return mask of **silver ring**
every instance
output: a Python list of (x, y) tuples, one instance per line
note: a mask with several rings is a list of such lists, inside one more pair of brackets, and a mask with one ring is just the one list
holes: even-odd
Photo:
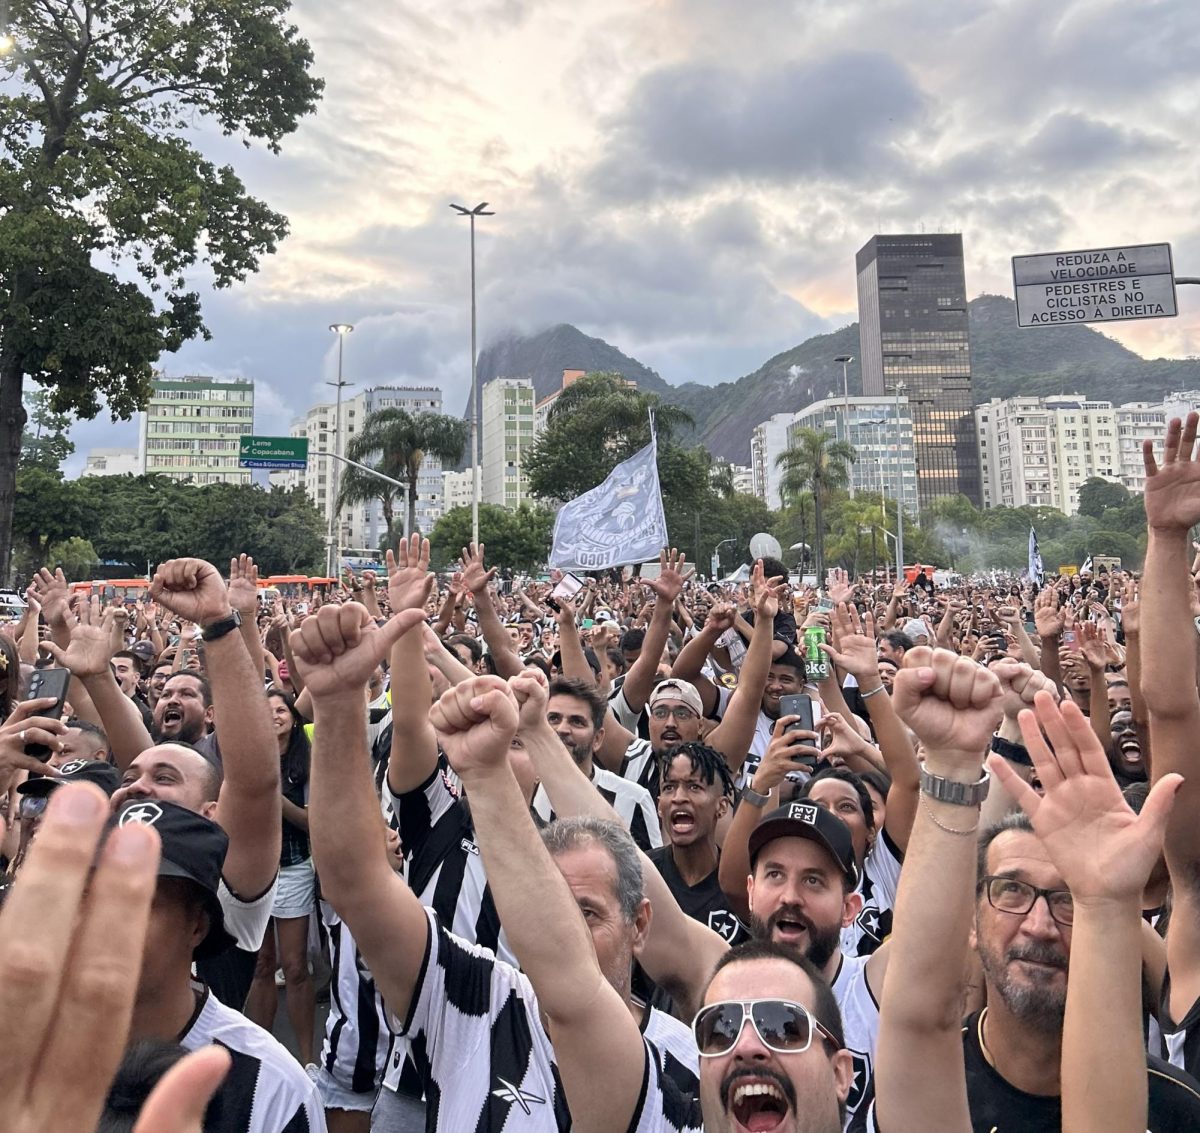
[(19, 738), (20, 742), (24, 743), (26, 734), (25, 730), (21, 730), (19, 734)]

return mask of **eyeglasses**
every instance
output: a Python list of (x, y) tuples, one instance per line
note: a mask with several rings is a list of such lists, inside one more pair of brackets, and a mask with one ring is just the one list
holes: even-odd
[(1014, 878), (999, 876), (990, 876), (983, 879), (989, 904), (1000, 911), (1021, 916), (1028, 914), (1040, 896), (1044, 897), (1052, 918), (1061, 925), (1069, 927), (1073, 922), (1073, 897), (1069, 890), (1052, 890), (1040, 888)]
[(23, 795), (20, 799), (18, 810), (19, 819), (28, 820), (41, 817), (45, 811), (49, 800), (49, 795), (36, 796), (32, 795)]
[(840, 1046), (834, 1035), (804, 1006), (781, 999), (759, 999), (746, 1001), (723, 1001), (703, 1007), (694, 1018), (692, 1027), (700, 1057), (715, 1057), (728, 1053), (737, 1043), (746, 1019), (750, 1019), (760, 1040), (770, 1050), (783, 1054), (802, 1053), (811, 1045), (814, 1033), (818, 1033), (836, 1049)]
[(698, 714), (688, 707), (683, 705), (671, 706), (659, 704), (650, 709), (650, 715), (657, 720), (665, 720), (673, 717), (677, 722), (684, 723), (698, 718)]

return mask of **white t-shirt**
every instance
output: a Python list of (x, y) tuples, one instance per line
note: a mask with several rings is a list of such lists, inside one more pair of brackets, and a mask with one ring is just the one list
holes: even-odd
[(256, 952), (261, 948), (272, 912), (278, 880), (278, 875), (265, 893), (252, 902), (245, 902), (231, 891), (222, 876), (219, 883), (218, 895), (224, 918), (226, 930), (236, 939), (237, 947), (245, 951)]

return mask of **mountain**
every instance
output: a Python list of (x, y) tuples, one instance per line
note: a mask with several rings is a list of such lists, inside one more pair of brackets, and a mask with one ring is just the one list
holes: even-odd
[[(615, 370), (691, 413), (696, 423), (696, 437), (716, 456), (741, 464), (749, 463), (752, 428), (777, 412), (795, 412), (814, 400), (842, 392), (842, 366), (833, 359), (846, 354), (856, 356), (847, 369), (850, 394), (861, 392), (858, 323), (852, 323), (831, 333), (816, 336), (769, 359), (755, 371), (734, 381), (708, 386), (692, 383), (676, 386), (611, 345), (564, 323), (530, 337), (511, 336), (480, 353), (480, 382), (502, 375), (532, 377), (539, 400), (560, 387), (562, 369)], [(1132, 400), (1155, 400), (1172, 391), (1200, 388), (1200, 359), (1145, 359), (1099, 331), (1083, 325), (1024, 329), (1017, 326), (1013, 301), (1007, 297), (984, 294), (968, 303), (975, 402), (1018, 394), (1038, 396), (1075, 392), (1119, 405)]]

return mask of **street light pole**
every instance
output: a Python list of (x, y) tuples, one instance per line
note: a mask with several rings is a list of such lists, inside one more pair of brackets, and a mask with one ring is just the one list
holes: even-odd
[(907, 388), (903, 382), (898, 382), (895, 387), (895, 396), (898, 480), (897, 489), (897, 528), (895, 541), (897, 568), (897, 585), (903, 577), (903, 567), (904, 563), (903, 546), (904, 533), (903, 528), (903, 497), (904, 481), (901, 420), (900, 415), (900, 393)]
[[(337, 508), (340, 475), (340, 466), (335, 462), (331, 468), (328, 502), (328, 532), (327, 573), (329, 577), (340, 578), (341, 560), (341, 526)], [(341, 415), (342, 391), (349, 383), (343, 381), (343, 356), (345, 336), (355, 328), (347, 323), (330, 324), (329, 329), (338, 335), (338, 358), (337, 381), (324, 383), (336, 387), (336, 402), (334, 426), (334, 451), (335, 461), (341, 459), (342, 451)]]
[(476, 288), (475, 243), (475, 217), (480, 216), (492, 216), (494, 212), (487, 209), (487, 202), (483, 202), (471, 209), (453, 203), (449, 206), (460, 215), (468, 217), (470, 222), (471, 332), (471, 407), (470, 420), (472, 475), (472, 543), (479, 544), (479, 510), (481, 486), (479, 456), (479, 420), (477, 376)]
[[(846, 442), (850, 443), (850, 413), (848, 393), (848, 365), (853, 359), (853, 355), (840, 355), (835, 357), (833, 361), (842, 363), (843, 374), (844, 426)], [(851, 466), (848, 486), (850, 499), (854, 499), (855, 493), (853, 469)]]

